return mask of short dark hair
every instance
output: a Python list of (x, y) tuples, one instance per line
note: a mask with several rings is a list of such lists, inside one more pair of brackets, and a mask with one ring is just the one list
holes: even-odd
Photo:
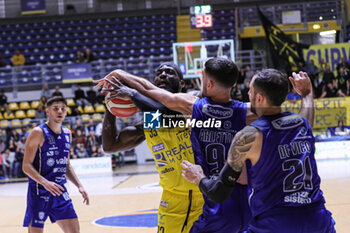
[(46, 104), (46, 107), (50, 107), (54, 102), (63, 102), (67, 107), (67, 103), (65, 98), (61, 96), (55, 96), (50, 98), (49, 98)]
[(205, 64), (205, 72), (212, 77), (216, 81), (224, 86), (227, 86), (231, 88), (236, 82), (238, 78), (238, 73), (239, 73), (237, 65), (234, 62), (227, 58), (221, 57), (214, 57), (216, 58), (209, 59)]
[(284, 102), (289, 91), (289, 82), (286, 74), (278, 70), (274, 69), (264, 69), (260, 71), (258, 71), (255, 75), (255, 77), (253, 85), (256, 90), (256, 92), (262, 92), (267, 98), (269, 103), (275, 106), (279, 106)]

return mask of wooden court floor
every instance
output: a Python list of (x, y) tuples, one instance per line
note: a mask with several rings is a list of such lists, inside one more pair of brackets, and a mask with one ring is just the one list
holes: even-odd
[[(156, 228), (120, 228), (104, 227), (93, 224), (93, 221), (99, 218), (148, 209), (157, 209), (161, 195), (161, 189), (152, 189), (143, 191), (137, 187), (142, 185), (155, 183), (159, 181), (158, 175), (155, 171), (154, 164), (142, 166), (130, 166), (124, 167), (118, 170), (119, 175), (112, 178), (97, 177), (81, 179), (90, 194), (90, 206), (83, 205), (82, 199), (71, 184), (67, 184), (76, 210), (79, 217), (81, 232), (86, 233), (144, 233), (157, 232)], [(327, 208), (331, 211), (336, 222), (336, 229), (338, 233), (350, 233), (350, 176), (343, 177), (326, 175), (330, 178), (320, 176), (323, 180), (321, 186), (327, 202)], [(0, 185), (0, 233), (8, 233), (27, 232), (27, 229), (21, 226), (23, 220), (26, 203), (26, 183), (19, 184), (6, 184)], [(48, 219), (45, 225), (45, 232), (50, 233), (57, 233), (62, 232), (56, 224), (52, 224)], [(331, 168), (332, 172), (343, 171)]]

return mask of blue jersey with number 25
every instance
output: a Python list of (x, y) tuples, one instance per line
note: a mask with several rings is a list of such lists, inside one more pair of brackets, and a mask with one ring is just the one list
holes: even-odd
[(309, 122), (304, 118), (297, 114), (286, 112), (271, 116), (262, 116), (250, 125), (260, 130), (263, 134), (263, 143), (260, 158), (254, 166), (247, 165), (249, 192), (249, 203), (254, 217), (276, 207), (284, 207), (289, 206), (296, 207), (309, 205), (318, 202), (324, 202), (322, 191), (320, 189), (320, 178), (318, 174), (314, 155), (315, 151), (315, 142)]

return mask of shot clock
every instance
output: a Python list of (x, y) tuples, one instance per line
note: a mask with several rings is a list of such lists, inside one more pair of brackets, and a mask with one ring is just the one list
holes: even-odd
[(194, 28), (211, 28), (213, 25), (211, 10), (211, 6), (209, 5), (202, 5), (200, 6), (193, 6), (190, 8), (191, 20), (191, 27)]

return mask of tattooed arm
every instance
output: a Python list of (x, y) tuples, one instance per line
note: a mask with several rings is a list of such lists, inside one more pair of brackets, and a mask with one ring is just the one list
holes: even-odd
[(246, 126), (245, 128), (236, 134), (233, 140), (228, 154), (228, 158), (227, 162), (230, 166), (235, 172), (241, 172), (245, 162), (248, 158), (250, 160), (254, 166), (259, 159), (261, 150), (262, 142), (262, 134), (259, 130), (254, 127), (250, 126)]
[(220, 172), (219, 176), (211, 179), (205, 177), (202, 169), (199, 165), (195, 165), (187, 161), (183, 161), (181, 164), (183, 168), (182, 172), (182, 176), (186, 178), (189, 182), (196, 183), (199, 187), (202, 193), (208, 197), (212, 201), (219, 203), (223, 202), (229, 198), (236, 182), (240, 175), (246, 159), (250, 159), (253, 165), (259, 160), (262, 142), (262, 133), (254, 127), (246, 126), (244, 129), (237, 133), (231, 145), (228, 156), (228, 161)]

